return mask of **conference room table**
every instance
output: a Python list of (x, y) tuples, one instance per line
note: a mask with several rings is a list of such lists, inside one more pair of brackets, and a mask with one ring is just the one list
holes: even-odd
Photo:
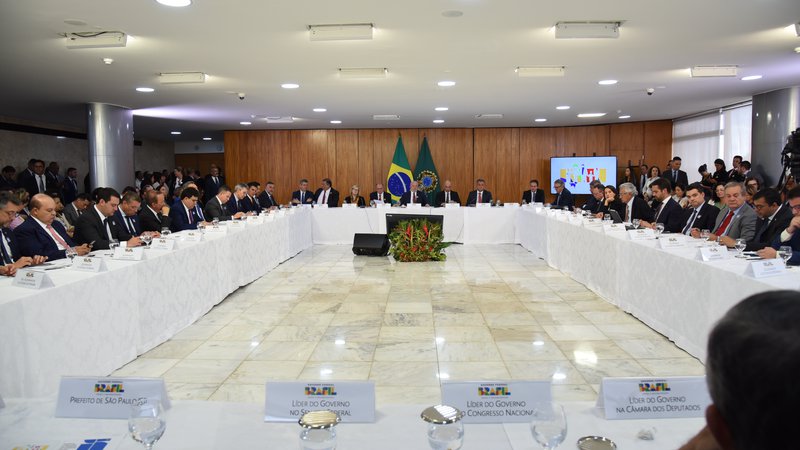
[(144, 261), (124, 261), (111, 259), (109, 251), (94, 252), (104, 259), (107, 271), (96, 273), (83, 272), (67, 267), (45, 271), (55, 286), (36, 290), (12, 285), (12, 278), (0, 278), (0, 360), (0, 395), (6, 398), (42, 396), (55, 392), (61, 375), (106, 375), (167, 340), (199, 318), (237, 289), (259, 278), (279, 264), (312, 245), (310, 212), (299, 209), (265, 216), (260, 224), (242, 224), (243, 228), (222, 233), (205, 233), (201, 242), (186, 242), (184, 232), (171, 235), (177, 247), (171, 251), (146, 249)]

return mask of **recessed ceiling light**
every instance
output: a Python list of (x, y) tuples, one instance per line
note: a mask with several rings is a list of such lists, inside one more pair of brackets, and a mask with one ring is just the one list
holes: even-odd
[(560, 106), (557, 106), (556, 109), (559, 110), (569, 110), (570, 108), (570, 106), (564, 105)]
[(433, 119), (433, 123), (437, 124), (441, 124), (445, 122), (443, 119), (435, 119), (434, 121)]
[(281, 85), (282, 88), (287, 89), (296, 89), (300, 87), (300, 85), (295, 83), (285, 83)]
[(179, 131), (172, 131), (171, 134), (174, 135), (181, 135), (181, 132)]
[(191, 0), (155, 0), (158, 1), (156, 2), (165, 6), (176, 7), (185, 7), (191, 5)]
[(618, 80), (610, 79), (606, 79), (608, 80), (602, 80), (597, 83), (600, 85), (614, 85), (618, 83)]
[(111, 65), (114, 61), (112, 58), (102, 58), (103, 63), (107, 65)]
[(622, 119), (627, 119), (631, 117), (630, 115), (621, 115), (617, 118)]
[(328, 110), (325, 108), (314, 108), (313, 111), (316, 112), (325, 112)]
[(437, 107), (436, 106), (435, 111), (440, 111), (440, 112), (444, 111), (448, 111), (450, 109), (447, 107)]
[(333, 124), (340, 124), (343, 122), (340, 120), (331, 120), (330, 123)]
[(57, 139), (66, 139), (66, 137), (64, 136), (56, 136)]
[(154, 92), (154, 90), (153, 88), (145, 87), (138, 87), (137, 86), (136, 91), (145, 93), (149, 93)]
[(251, 125), (252, 123), (253, 122), (246, 121), (242, 121), (241, 120), (240, 125)]
[(800, 53), (800, 47), (796, 47), (794, 50), (796, 53)]
[(210, 141), (213, 139), (210, 137), (203, 137), (202, 139), (205, 141)]
[(593, 118), (602, 117), (606, 115), (606, 113), (581, 113), (576, 116), (579, 118)]
[(463, 11), (453, 10), (442, 11), (441, 15), (448, 18), (457, 18), (463, 16)]
[(441, 87), (450, 87), (455, 86), (456, 82), (452, 81), (440, 81), (436, 84)]
[(538, 122), (545, 122), (548, 120), (545, 118), (537, 118), (533, 121)]
[(750, 76), (746, 76), (741, 78), (742, 81), (750, 81), (760, 79), (762, 78), (762, 75), (752, 75)]

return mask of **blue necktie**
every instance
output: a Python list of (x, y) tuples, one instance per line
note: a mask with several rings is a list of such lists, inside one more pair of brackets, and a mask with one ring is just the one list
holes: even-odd
[(0, 235), (5, 242), (5, 244), (0, 241), (0, 253), (2, 256), (2, 260), (3, 264), (12, 264), (13, 260), (6, 250), (6, 245), (8, 241), (4, 230), (0, 230)]

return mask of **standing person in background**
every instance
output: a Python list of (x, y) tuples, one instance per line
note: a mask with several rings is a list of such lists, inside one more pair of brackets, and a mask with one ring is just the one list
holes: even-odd
[(729, 181), (729, 176), (724, 160), (720, 159), (717, 159), (714, 161), (715, 171), (712, 176), (713, 181), (715, 185), (722, 184), (723, 185)]
[(624, 168), (622, 175), (618, 181), (617, 186), (618, 186), (624, 183), (631, 183), (635, 185), (637, 181), (634, 176), (632, 167), (629, 166)]
[(652, 191), (650, 188), (651, 183), (661, 177), (661, 172), (659, 167), (654, 165), (650, 168), (649, 172), (648, 177), (645, 184), (645, 190), (642, 194), (642, 198), (649, 203), (652, 199)]

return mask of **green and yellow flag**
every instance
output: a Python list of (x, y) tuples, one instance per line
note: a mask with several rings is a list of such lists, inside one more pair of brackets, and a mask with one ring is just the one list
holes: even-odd
[(430, 204), (433, 205), (437, 194), (441, 191), (439, 176), (432, 158), (431, 152), (426, 137), (424, 137), (421, 146), (419, 155), (416, 166), (415, 174), (415, 178), (419, 183), (419, 188), (425, 192)]
[(410, 185), (413, 175), (410, 166), (403, 144), (401, 135), (399, 135), (392, 162), (388, 172), (386, 189), (391, 195), (394, 202), (399, 201), (401, 196), (410, 189)]

